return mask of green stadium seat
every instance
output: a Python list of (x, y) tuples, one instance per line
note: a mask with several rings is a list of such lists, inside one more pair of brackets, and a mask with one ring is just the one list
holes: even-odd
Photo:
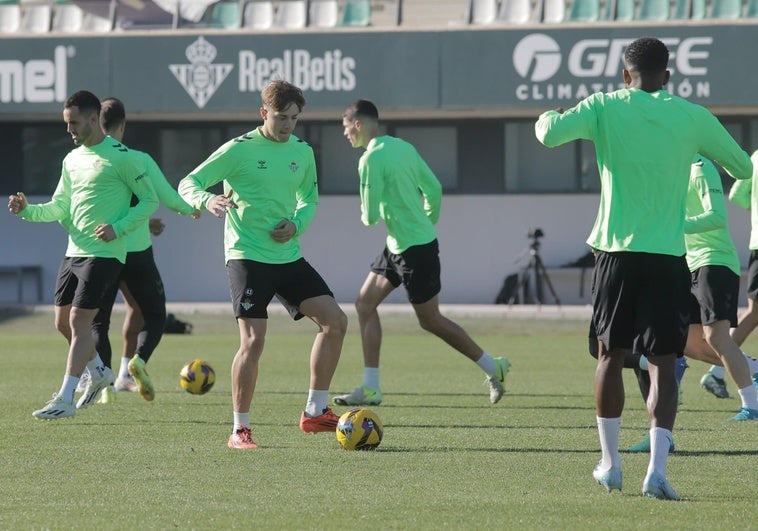
[(573, 0), (573, 1), (569, 10), (567, 21), (572, 22), (593, 22), (598, 20), (600, 15), (600, 4), (599, 0)]
[(239, 28), (241, 24), (240, 5), (237, 0), (233, 0), (229, 1), (222, 1), (212, 5), (211, 8), (209, 26), (216, 28)]
[(669, 0), (642, 0), (640, 6), (638, 19), (640, 20), (661, 21), (668, 20), (670, 16), (670, 5)]
[(742, 12), (742, 0), (713, 0), (711, 8), (710, 18), (717, 19), (740, 19)]
[(368, 26), (371, 22), (371, 11), (370, 0), (349, 0), (345, 3), (341, 26)]
[(758, 0), (748, 0), (746, 8), (745, 17), (748, 18), (758, 18)]
[(606, 0), (606, 3), (604, 17), (605, 20), (630, 21), (635, 19), (635, 0)]
[(704, 19), (706, 15), (706, 0), (692, 0), (692, 8), (690, 16), (691, 19), (695, 19), (697, 20)]

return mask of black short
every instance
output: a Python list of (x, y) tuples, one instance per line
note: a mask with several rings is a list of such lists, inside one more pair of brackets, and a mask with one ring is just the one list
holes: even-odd
[(662, 355), (683, 352), (689, 327), (690, 277), (685, 258), (659, 254), (632, 252), (607, 252), (597, 251), (593, 278), (592, 294), (593, 304), (593, 320), (599, 339), (603, 341), (608, 349), (626, 348), (647, 356)]
[(758, 250), (751, 250), (749, 257), (749, 264), (747, 276), (747, 298), (754, 300), (758, 300)]
[(371, 271), (388, 279), (393, 286), (397, 287), (403, 284), (406, 289), (410, 303), (421, 304), (430, 300), (441, 291), (441, 271), (438, 242), (436, 239), (429, 243), (410, 247), (398, 255), (390, 252), (387, 248), (377, 257), (371, 265)]
[(114, 288), (118, 285), (118, 281), (123, 265), (120, 261), (114, 258), (84, 257), (64, 257), (60, 265), (56, 285), (54, 302), (56, 306), (64, 306), (71, 305), (78, 308), (87, 309), (95, 309), (100, 308), (105, 304), (109, 304), (108, 297), (114, 293)]
[(690, 323), (695, 324), (710, 325), (718, 321), (729, 320), (731, 327), (737, 326), (737, 319), (740, 277), (729, 268), (725, 266), (705, 266), (693, 271), (692, 276)]
[(319, 274), (305, 259), (302, 258), (294, 262), (282, 264), (268, 264), (250, 260), (235, 259), (227, 261), (227, 271), (235, 317), (254, 318), (268, 318), (267, 307), (275, 295), (295, 320), (302, 318), (299, 307), (303, 301), (314, 297), (326, 295), (333, 297), (332, 292)]

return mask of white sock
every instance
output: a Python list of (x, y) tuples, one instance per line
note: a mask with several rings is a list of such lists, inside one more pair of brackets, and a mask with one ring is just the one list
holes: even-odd
[(749, 368), (751, 375), (754, 374), (758, 373), (758, 359), (755, 358), (748, 355), (743, 352), (745, 356), (748, 363)]
[(369, 367), (364, 367), (363, 378), (362, 385), (370, 389), (379, 389), (380, 375), (379, 368)]
[(250, 428), (249, 412), (243, 413), (238, 412), (234, 411), (233, 414), (234, 421), (233, 432), (235, 432), (242, 427)]
[(738, 390), (738, 392), (742, 402), (742, 407), (758, 410), (758, 392), (755, 386), (751, 383), (750, 385), (744, 388)]
[(497, 366), (493, 358), (487, 352), (483, 352), (482, 356), (476, 362), (479, 367), (489, 376), (493, 376), (498, 370)]
[(66, 401), (71, 404), (73, 404), (74, 400), (75, 391), (80, 378), (75, 376), (66, 374), (64, 377), (61, 387), (57, 395), (60, 396)]
[(328, 395), (328, 390), (316, 390), (310, 389), (308, 393), (308, 397), (305, 409), (306, 416), (315, 417), (321, 415), (327, 407)]
[(723, 366), (712, 365), (710, 369), (709, 368), (709, 373), (716, 378), (723, 380), (725, 376), (725, 370)]
[(661, 476), (666, 477), (666, 466), (670, 445), (673, 440), (672, 433), (668, 429), (657, 427), (650, 429), (651, 451), (647, 475), (650, 475), (653, 471), (658, 472)]
[(615, 418), (605, 418), (597, 417), (597, 422), (601, 448), (601, 455), (600, 470), (607, 470), (613, 467), (620, 467), (621, 461), (619, 450), (619, 444), (621, 417)]
[(98, 353), (96, 353), (94, 358), (87, 363), (86, 367), (89, 372), (91, 377), (95, 377), (95, 376), (99, 378), (103, 376), (104, 365)]
[(639, 367), (641, 370), (648, 371), (648, 362), (646, 357), (644, 356), (640, 356), (639, 363)]
[(119, 377), (124, 378), (125, 378), (129, 376), (128, 365), (131, 358), (126, 357), (122, 357), (121, 359), (119, 371)]

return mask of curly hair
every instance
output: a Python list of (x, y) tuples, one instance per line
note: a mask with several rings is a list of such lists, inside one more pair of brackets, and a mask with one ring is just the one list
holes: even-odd
[(654, 72), (665, 71), (667, 67), (669, 58), (669, 52), (665, 44), (657, 38), (651, 37), (642, 37), (632, 42), (626, 49), (624, 56), (624, 62), (628, 69), (644, 72)]

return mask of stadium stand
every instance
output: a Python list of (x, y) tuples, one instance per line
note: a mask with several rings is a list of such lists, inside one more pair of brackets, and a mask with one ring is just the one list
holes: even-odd
[(209, 27), (226, 29), (233, 28), (239, 28), (241, 25), (241, 20), (240, 3), (236, 0), (227, 0), (218, 2), (210, 6), (210, 14)]
[(665, 21), (669, 19), (670, 13), (670, 5), (669, 0), (641, 0), (638, 19), (645, 21)]
[(41, 3), (35, 3), (27, 2), (22, 5), (22, 10), (20, 30), (29, 33), (46, 33), (50, 30), (51, 24), (51, 6), (47, 2)]
[(741, 17), (742, 13), (742, 0), (712, 0), (710, 18), (717, 19), (737, 19)]
[(599, 20), (600, 12), (600, 0), (573, 0), (569, 9), (567, 21), (570, 22), (594, 22)]
[(532, 21), (532, 9), (531, 0), (502, 0), (502, 2), (498, 14), (498, 21), (507, 24), (524, 24)]
[(343, 15), (341, 24), (344, 26), (367, 26), (371, 24), (371, 19), (372, 9), (369, 0), (347, 0), (344, 7)]
[(307, 21), (307, 9), (305, 0), (283, 0), (279, 2), (278, 7), (275, 13), (274, 22), (275, 26), (287, 29), (294, 29), (305, 28)]
[(498, 7), (497, 0), (471, 0), (468, 20), (470, 24), (480, 25), (493, 23), (497, 19)]
[(758, 18), (758, 0), (748, 0), (745, 13), (745, 18)]
[(323, 28), (331, 28), (337, 26), (339, 21), (339, 5), (337, 0), (311, 0), (309, 11), (308, 26)]
[(9, 2), (0, 2), (0, 33), (14, 33), (20, 29), (21, 19), (21, 9), (19, 4), (15, 2)]
[(259, 30), (264, 30), (272, 27), (274, 19), (274, 2), (267, 0), (254, 0), (245, 3), (243, 10), (242, 27)]

